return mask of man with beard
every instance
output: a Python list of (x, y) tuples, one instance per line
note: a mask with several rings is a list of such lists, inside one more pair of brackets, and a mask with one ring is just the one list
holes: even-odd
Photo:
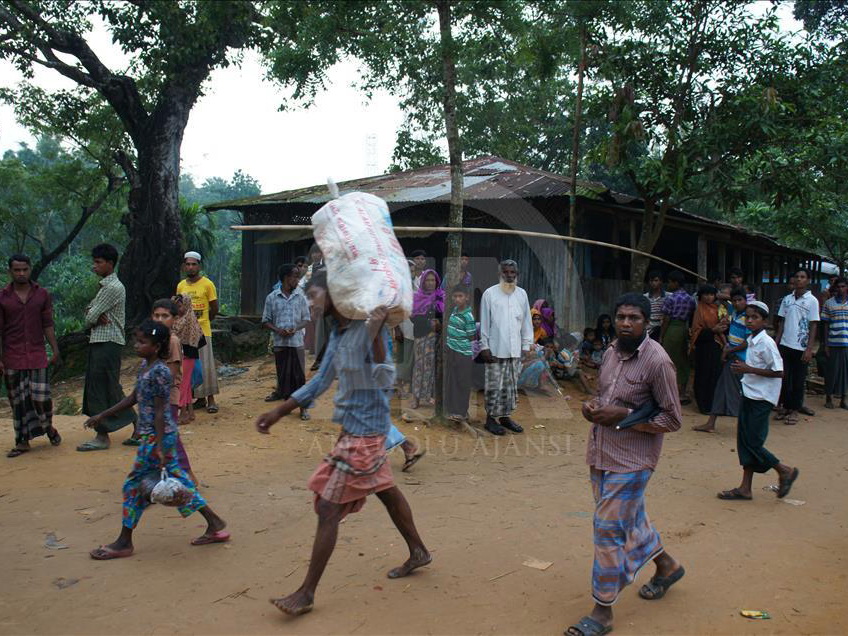
[(505, 428), (515, 433), (523, 433), (523, 428), (510, 417), (516, 408), (517, 400), (518, 378), (520, 374), (522, 355), (533, 346), (533, 331), (528, 298), (525, 290), (517, 286), (517, 264), (512, 260), (505, 260), (500, 263), (500, 283), (487, 289), (482, 296), (480, 311), (480, 358), (485, 364), (485, 407), (487, 414), (485, 428), (492, 434), (505, 435)]
[(651, 310), (649, 299), (638, 293), (628, 293), (616, 300), (614, 317), (617, 338), (604, 354), (599, 373), (599, 396), (583, 404), (582, 414), (592, 424), (587, 447), (587, 457), (595, 502), (594, 525), (594, 561), (592, 577), (594, 608), (591, 613), (567, 629), (566, 633), (575, 636), (592, 636), (612, 632), (613, 620), (612, 606), (624, 587), (632, 582), (641, 568), (653, 560), (656, 567), (655, 575), (638, 592), (646, 600), (659, 600), (684, 574), (684, 568), (664, 550), (659, 534), (648, 518), (645, 508), (645, 490), (658, 462), (665, 433), (678, 430), (681, 425), (681, 414), (674, 365), (661, 345), (647, 336)]

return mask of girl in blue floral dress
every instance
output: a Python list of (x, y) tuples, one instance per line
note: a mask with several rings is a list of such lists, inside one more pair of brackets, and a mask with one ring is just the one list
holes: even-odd
[(172, 381), (170, 372), (164, 361), (169, 351), (170, 331), (165, 325), (146, 319), (136, 331), (135, 351), (143, 359), (134, 392), (117, 404), (86, 421), (85, 427), (93, 428), (103, 419), (139, 404), (139, 418), (137, 428), (141, 441), (133, 467), (123, 486), (123, 524), (118, 540), (108, 545), (103, 545), (89, 552), (92, 558), (99, 560), (129, 557), (133, 552), (132, 534), (144, 510), (150, 503), (147, 494), (141, 491), (142, 480), (151, 473), (158, 474), (164, 457), (164, 465), (168, 474), (182, 483), (193, 495), (188, 504), (177, 509), (185, 517), (198, 510), (208, 524), (206, 532), (192, 541), (192, 545), (226, 542), (231, 536), (224, 529), (227, 525), (207, 504), (188, 475), (177, 462), (177, 424), (168, 405)]

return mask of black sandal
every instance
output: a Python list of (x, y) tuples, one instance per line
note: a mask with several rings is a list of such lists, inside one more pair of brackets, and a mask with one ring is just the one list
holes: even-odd
[(777, 498), (783, 498), (788, 495), (794, 482), (797, 478), (799, 474), (799, 470), (797, 468), (793, 468), (790, 476), (785, 479), (781, 477), (779, 482), (779, 486), (777, 494)]
[(406, 458), (402, 468), (402, 472), (408, 472), (426, 453), (426, 451), (423, 451)]
[(642, 586), (639, 591), (639, 596), (644, 599), (649, 600), (659, 600), (665, 595), (670, 587), (684, 576), (686, 570), (681, 566), (667, 577), (655, 576), (646, 584)]
[(576, 623), (563, 632), (567, 636), (602, 636), (611, 632), (613, 629), (611, 625), (604, 625), (590, 617), (588, 616), (582, 618)]
[(7, 458), (12, 458), (17, 457), (30, 451), (30, 449), (26, 449), (12, 448), (6, 455)]
[(752, 496), (747, 496), (742, 494), (738, 488), (733, 488), (733, 489), (725, 491), (718, 493), (717, 497), (722, 500), (752, 500)]
[(509, 417), (505, 417), (500, 419), (499, 423), (505, 428), (509, 430), (514, 433), (523, 433), (524, 431), (523, 427)]
[(51, 428), (47, 433), (48, 438), (52, 446), (58, 446), (62, 443), (62, 438), (58, 431), (54, 428)]

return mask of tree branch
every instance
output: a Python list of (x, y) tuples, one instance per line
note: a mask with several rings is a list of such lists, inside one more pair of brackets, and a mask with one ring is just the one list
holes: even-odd
[(42, 241), (35, 239), (41, 247), (41, 255), (39, 261), (32, 269), (32, 279), (36, 280), (42, 271), (54, 260), (67, 249), (70, 244), (74, 241), (92, 215), (100, 209), (112, 193), (118, 189), (122, 180), (109, 174), (107, 186), (97, 199), (87, 206), (82, 206), (81, 214), (77, 222), (68, 234), (50, 252), (46, 254)]
[[(34, 43), (45, 59), (41, 60), (34, 56), (18, 50), (11, 51), (25, 59), (53, 69), (77, 83), (97, 90), (115, 110), (134, 142), (143, 139), (143, 127), (148, 117), (141, 96), (135, 83), (131, 78), (113, 73), (105, 66), (83, 37), (76, 33), (56, 28), (43, 18), (37, 9), (23, 0), (6, 0), (16, 12), (17, 16), (0, 6), (0, 18), (8, 24), (10, 28)], [(75, 57), (86, 71), (64, 62), (55, 55), (55, 50)], [(31, 26), (43, 32), (43, 37), (33, 34)]]

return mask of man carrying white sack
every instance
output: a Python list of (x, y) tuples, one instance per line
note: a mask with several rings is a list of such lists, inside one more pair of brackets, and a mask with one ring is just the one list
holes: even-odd
[(518, 378), (520, 374), (522, 354), (530, 350), (533, 343), (533, 331), (527, 294), (516, 282), (518, 274), (517, 264), (512, 260), (505, 260), (500, 263), (500, 283), (487, 289), (482, 296), (480, 311), (481, 350), (479, 357), (485, 364), (485, 407), (487, 414), (485, 429), (494, 435), (505, 435), (505, 428), (515, 433), (523, 433), (523, 428), (510, 417), (516, 408)]

